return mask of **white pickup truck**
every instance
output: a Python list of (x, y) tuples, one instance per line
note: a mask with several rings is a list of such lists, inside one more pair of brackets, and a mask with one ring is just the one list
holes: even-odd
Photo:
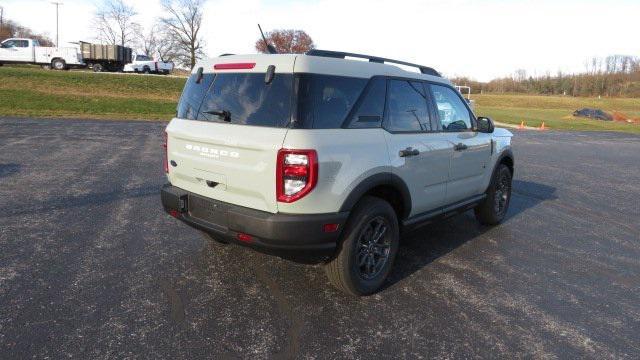
[(152, 73), (163, 74), (168, 75), (173, 69), (175, 65), (171, 62), (157, 61), (145, 55), (136, 55), (133, 60), (133, 62), (125, 65), (123, 72), (147, 73), (146, 74)]
[(0, 65), (5, 64), (35, 64), (40, 65), (58, 70), (65, 70), (71, 67), (80, 67), (85, 66), (81, 55), (76, 48), (70, 47), (61, 48), (49, 47), (41, 47), (37, 40), (20, 38), (11, 38), (4, 41), (0, 44)]

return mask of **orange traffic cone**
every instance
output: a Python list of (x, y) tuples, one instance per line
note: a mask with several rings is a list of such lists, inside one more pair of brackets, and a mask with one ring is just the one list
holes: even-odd
[(545, 130), (549, 129), (545, 126), (545, 122), (542, 122), (542, 123), (539, 128), (539, 130)]
[(519, 124), (518, 129), (524, 129), (525, 127), (524, 121), (522, 121), (520, 125)]

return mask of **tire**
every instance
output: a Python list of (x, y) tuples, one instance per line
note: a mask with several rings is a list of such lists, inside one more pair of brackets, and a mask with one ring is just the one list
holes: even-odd
[(201, 231), (203, 237), (214, 245), (216, 245), (220, 246), (220, 245), (224, 246), (229, 244), (228, 242), (221, 239), (211, 234), (204, 231)]
[(104, 68), (102, 64), (101, 64), (98, 63), (93, 65), (93, 71), (96, 72), (103, 72), (104, 70)]
[(143, 73), (146, 74), (150, 74), (150, 68), (148, 66), (144, 66), (143, 69)]
[(508, 167), (504, 164), (500, 164), (494, 173), (490, 184), (486, 193), (487, 197), (475, 209), (475, 215), (478, 221), (484, 225), (496, 225), (503, 221), (508, 211), (511, 196), (512, 184), (512, 174)]
[(54, 69), (59, 71), (66, 70), (67, 66), (65, 61), (61, 59), (54, 59), (51, 64), (51, 67)]
[(391, 271), (399, 245), (399, 227), (396, 213), (389, 203), (379, 198), (367, 196), (360, 200), (353, 211), (342, 234), (342, 242), (336, 257), (324, 266), (327, 277), (331, 284), (338, 289), (352, 296), (362, 296), (372, 294), (379, 290)]

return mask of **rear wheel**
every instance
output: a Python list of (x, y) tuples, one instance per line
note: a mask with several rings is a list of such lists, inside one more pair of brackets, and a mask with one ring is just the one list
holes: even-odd
[(325, 271), (329, 280), (336, 288), (350, 295), (357, 296), (369, 295), (380, 289), (389, 274), (396, 256), (399, 244), (399, 226), (395, 212), (389, 203), (376, 197), (364, 197), (356, 206), (343, 232), (341, 248), (335, 259), (325, 265)]
[(505, 217), (510, 203), (512, 184), (512, 174), (508, 167), (501, 163), (494, 174), (490, 185), (486, 193), (487, 198), (475, 208), (475, 214), (479, 222), (486, 225), (498, 225)]
[(104, 68), (102, 64), (101, 64), (98, 63), (93, 65), (93, 71), (96, 72), (100, 72), (104, 71)]
[(51, 65), (53, 69), (58, 70), (66, 70), (67, 66), (65, 61), (61, 59), (54, 59)]

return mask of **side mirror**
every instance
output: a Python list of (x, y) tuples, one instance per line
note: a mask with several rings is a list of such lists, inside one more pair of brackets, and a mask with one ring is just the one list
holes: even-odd
[(492, 119), (488, 117), (478, 117), (477, 120), (477, 130), (478, 132), (487, 133), (493, 133), (495, 129), (495, 127), (494, 123)]

